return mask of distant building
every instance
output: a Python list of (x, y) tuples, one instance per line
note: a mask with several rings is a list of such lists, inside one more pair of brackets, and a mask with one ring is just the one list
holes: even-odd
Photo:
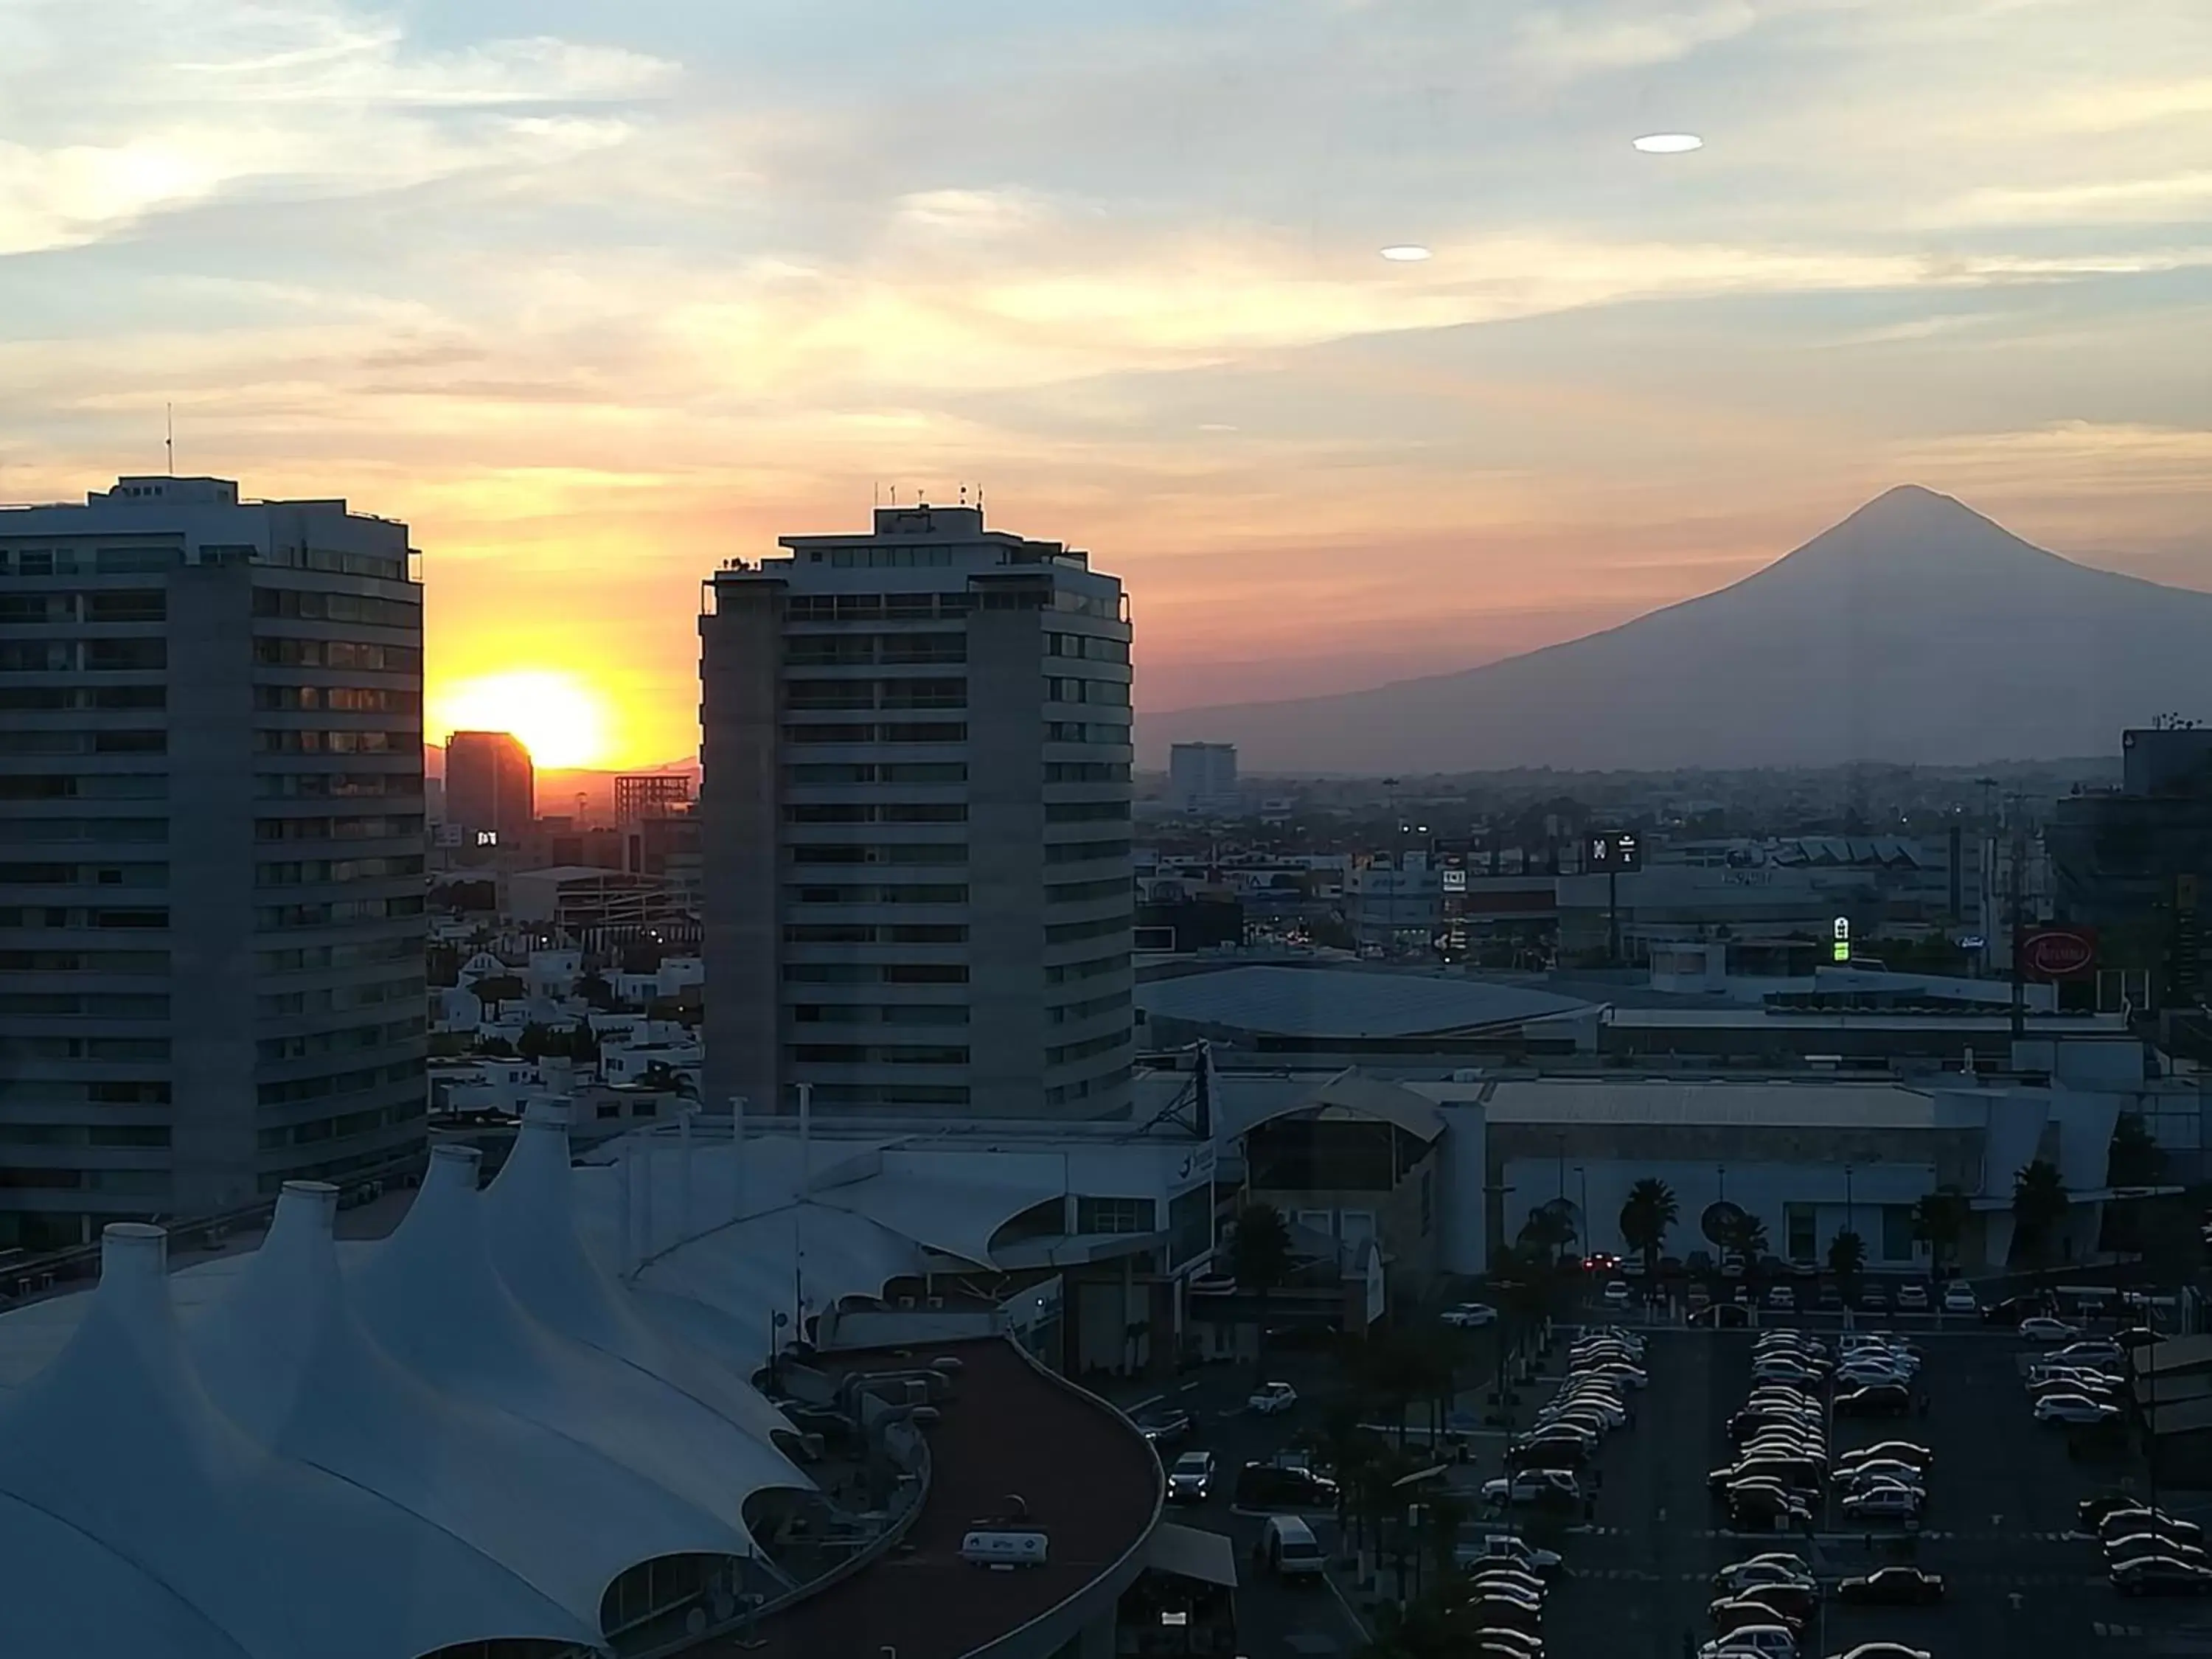
[(1231, 812), (1239, 805), (1237, 750), (1233, 743), (1187, 742), (1171, 745), (1169, 774), (1169, 797), (1175, 809), (1187, 813), (1208, 814)]
[(0, 510), (0, 856), (9, 884), (0, 915), (0, 1247), (76, 1244), (110, 1220), (214, 1214), (271, 1197), (287, 1179), (337, 1179), (403, 1159), (424, 1146), (424, 863), (421, 604), (404, 525), (349, 511), (343, 500), (240, 502), (236, 483), (210, 477), (126, 477), (83, 503)]
[(1133, 1055), (1129, 623), (1121, 582), (1063, 544), (986, 530), (980, 508), (926, 507), (878, 509), (869, 533), (783, 538), (787, 556), (717, 570), (701, 629), (708, 1101), (717, 1111), (741, 1095), (757, 1114), (793, 1109), (792, 1084), (811, 1084), (817, 1109), (969, 1118), (1108, 1117), (1126, 1114)]
[(445, 800), (447, 821), (477, 835), (491, 834), (499, 844), (510, 844), (520, 838), (534, 821), (534, 768), (527, 748), (512, 734), (496, 732), (455, 732), (449, 736), (446, 749)]
[(688, 805), (692, 800), (692, 778), (686, 773), (619, 774), (613, 781), (613, 804), (617, 823), (626, 828)]

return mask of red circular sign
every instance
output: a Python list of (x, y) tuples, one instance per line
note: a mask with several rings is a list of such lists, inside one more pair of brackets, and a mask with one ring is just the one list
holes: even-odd
[(2092, 941), (2080, 933), (2064, 931), (2045, 931), (2030, 935), (2021, 942), (2024, 967), (2045, 977), (2061, 977), (2078, 973), (2089, 967), (2095, 951)]

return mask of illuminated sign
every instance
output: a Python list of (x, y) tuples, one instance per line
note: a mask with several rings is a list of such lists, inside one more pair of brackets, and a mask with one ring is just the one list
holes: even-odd
[(2045, 929), (2032, 933), (2020, 942), (2023, 972), (2038, 980), (2052, 980), (2081, 975), (2093, 965), (2095, 957), (2094, 934), (2085, 929)]
[(479, 847), (496, 847), (498, 838), (495, 831), (489, 830), (478, 830), (476, 836), (476, 844)]
[(1468, 887), (1468, 872), (1463, 868), (1447, 867), (1442, 871), (1442, 890), (1464, 892)]
[(1633, 832), (1613, 830), (1592, 833), (1585, 841), (1586, 868), (1592, 872), (1632, 872), (1641, 869), (1642, 846), (1640, 836)]
[(1837, 916), (1833, 921), (1833, 942), (1832, 954), (1833, 961), (1839, 963), (1848, 963), (1851, 956), (1850, 938), (1850, 923), (1846, 916)]

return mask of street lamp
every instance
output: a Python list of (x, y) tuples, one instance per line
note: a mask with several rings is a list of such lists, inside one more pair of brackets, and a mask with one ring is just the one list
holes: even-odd
[(1725, 1202), (1725, 1175), (1726, 1171), (1724, 1164), (1716, 1164), (1718, 1192), (1717, 1201)]
[(1846, 1211), (1844, 1231), (1855, 1233), (1854, 1217), (1853, 1188), (1852, 1185), (1854, 1170), (1852, 1164), (1847, 1162), (1843, 1165), (1846, 1187)]

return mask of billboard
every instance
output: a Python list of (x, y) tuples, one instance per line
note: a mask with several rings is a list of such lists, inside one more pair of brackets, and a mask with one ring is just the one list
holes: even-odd
[(2085, 976), (2094, 966), (2096, 955), (2094, 931), (2081, 927), (2045, 927), (2026, 934), (2020, 942), (2021, 966), (2025, 976), (2041, 981)]
[(1585, 870), (1591, 873), (1626, 873), (1641, 870), (1643, 845), (1639, 834), (1621, 830), (1593, 831), (1584, 836)]

